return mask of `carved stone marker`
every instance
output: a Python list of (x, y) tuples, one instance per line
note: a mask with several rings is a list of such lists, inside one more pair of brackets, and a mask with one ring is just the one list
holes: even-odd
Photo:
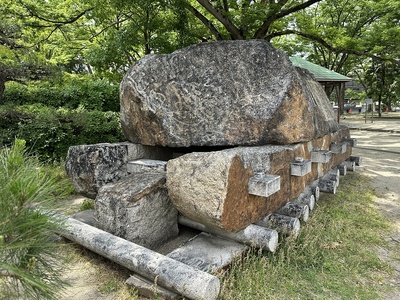
[(168, 55), (147, 55), (132, 66), (125, 76), (121, 84), (121, 124), (126, 138), (132, 142), (147, 145), (157, 145), (174, 147), (244, 145), (289, 144), (310, 140), (337, 130), (338, 126), (329, 101), (321, 85), (313, 80), (310, 75), (294, 67), (284, 53), (271, 47), (268, 42), (261, 40), (221, 41), (194, 45), (177, 51)]

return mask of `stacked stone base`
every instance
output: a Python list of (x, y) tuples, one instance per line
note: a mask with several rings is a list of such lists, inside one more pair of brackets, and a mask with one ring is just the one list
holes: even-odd
[[(218, 151), (189, 153), (177, 156), (171, 148), (147, 147), (143, 153), (143, 146), (129, 143), (115, 144), (105, 144), (71, 147), (67, 167), (75, 185), (80, 193), (96, 199), (92, 222), (96, 227), (133, 243), (156, 251), (180, 238), (178, 228), (184, 226), (198, 230), (182, 245), (182, 240), (165, 254), (168, 258), (204, 272), (213, 272), (223, 268), (235, 258), (243, 254), (250, 245), (274, 252), (278, 244), (278, 235), (297, 237), (301, 224), (307, 221), (321, 192), (336, 193), (340, 178), (361, 163), (361, 158), (351, 156), (354, 139), (350, 139), (349, 130), (342, 126), (339, 131), (308, 142), (284, 146), (271, 145), (248, 147), (237, 147)], [(135, 275), (127, 280), (127, 284), (139, 287), (142, 292), (149, 295), (156, 291), (152, 279)], [(158, 292), (168, 299), (176, 299), (180, 294), (165, 287)], [(84, 158), (85, 148), (89, 149), (91, 154)], [(80, 164), (74, 168), (73, 160)], [(115, 159), (108, 160), (109, 155)]]

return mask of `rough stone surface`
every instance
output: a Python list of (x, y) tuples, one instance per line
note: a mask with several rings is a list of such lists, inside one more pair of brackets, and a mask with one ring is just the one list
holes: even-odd
[(168, 55), (150, 55), (146, 56), (133, 65), (125, 76), (121, 84), (121, 122), (124, 134), (129, 141), (146, 145), (156, 145), (176, 147), (199, 146), (253, 145), (278, 144), (290, 144), (310, 140), (338, 130), (338, 125), (330, 103), (322, 87), (303, 71), (294, 67), (284, 53), (271, 47), (268, 42), (260, 40), (248, 41), (224, 41), (197, 44), (177, 51)]
[(167, 255), (169, 257), (203, 271), (208, 272), (214, 272), (220, 270), (230, 264), (232, 260), (240, 256), (247, 248), (245, 245), (229, 240), (220, 238), (203, 232), (198, 235), (189, 241), (184, 245), (176, 249)]
[(165, 187), (165, 174), (157, 173), (135, 173), (128, 176), (115, 183), (106, 185), (101, 188), (95, 202), (95, 218), (97, 227), (120, 237), (151, 249), (159, 246), (165, 241), (178, 235), (178, 226), (177, 211), (173, 206), (169, 200), (167, 191)]
[(108, 183), (115, 182), (128, 175), (126, 164), (129, 161), (143, 158), (147, 158), (165, 160), (169, 159), (172, 155), (171, 151), (165, 148), (145, 146), (138, 144), (126, 143), (113, 143), (115, 144), (106, 143), (87, 145), (83, 145), (73, 146), (69, 148), (65, 166), (67, 174), (71, 180), (77, 193), (93, 199), (95, 198), (100, 187)]
[(160, 298), (164, 300), (178, 300), (183, 298), (180, 295), (168, 290), (145, 278), (137, 274), (134, 274), (128, 278), (125, 282), (127, 285), (135, 288), (141, 296), (143, 296), (149, 299), (156, 299)]
[[(270, 145), (247, 147), (237, 147), (219, 151), (190, 153), (168, 161), (167, 166), (167, 186), (170, 198), (174, 205), (182, 214), (195, 221), (209, 226), (230, 231), (237, 231), (284, 206), (287, 202), (299, 197), (310, 184), (327, 174), (329, 170), (346, 160), (351, 154), (351, 147), (347, 147), (345, 153), (332, 154), (329, 163), (310, 163), (311, 153), (314, 149), (329, 150), (332, 142), (340, 141), (344, 134), (348, 137), (348, 129), (343, 127), (339, 131), (308, 142), (285, 146)], [(280, 189), (271, 195), (253, 195), (249, 189), (249, 183), (255, 174), (268, 174), (280, 177)], [(292, 176), (292, 162), (299, 157), (303, 158), (311, 166), (303, 176)]]

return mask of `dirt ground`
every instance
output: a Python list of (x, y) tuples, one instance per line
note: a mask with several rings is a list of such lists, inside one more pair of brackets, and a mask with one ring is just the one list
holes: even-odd
[[(393, 230), (382, 237), (388, 243), (387, 247), (377, 250), (381, 258), (393, 265), (395, 272), (386, 278), (384, 283), (394, 287), (394, 292), (384, 296), (382, 300), (400, 299), (400, 259), (399, 255), (400, 239), (400, 119), (390, 123), (391, 128), (399, 128), (398, 132), (391, 130), (382, 133), (382, 128), (386, 128), (379, 120), (375, 120), (375, 127), (381, 131), (372, 131), (373, 126), (369, 123), (367, 130), (352, 130), (352, 137), (357, 138), (358, 144), (353, 150), (353, 154), (362, 157), (363, 161), (358, 171), (372, 178), (372, 184), (378, 195), (375, 199), (378, 208), (393, 224)], [(71, 283), (71, 287), (66, 290), (62, 300), (76, 300), (97, 299), (101, 300), (120, 299), (130, 299), (120, 292), (112, 290), (117, 285), (112, 278), (127, 279), (130, 271), (122, 270), (110, 270), (109, 265), (100, 258), (94, 256), (89, 259), (75, 259), (71, 269), (66, 270), (65, 279)], [(354, 122), (360, 129), (363, 124), (357, 120), (349, 118), (342, 123), (350, 123)], [(83, 201), (82, 197), (75, 200), (75, 206)]]
[(387, 133), (359, 130), (361, 131), (352, 131), (352, 137), (357, 138), (358, 144), (353, 151), (354, 155), (363, 157), (363, 162), (358, 171), (373, 178), (372, 183), (377, 192), (377, 197), (374, 199), (378, 208), (385, 218), (389, 219), (393, 225), (393, 231), (382, 237), (388, 243), (388, 247), (377, 249), (382, 260), (389, 262), (395, 270), (393, 275), (387, 278), (385, 284), (395, 287), (395, 291), (385, 296), (383, 299), (388, 300), (400, 299), (400, 259), (399, 255), (400, 251), (400, 133)]

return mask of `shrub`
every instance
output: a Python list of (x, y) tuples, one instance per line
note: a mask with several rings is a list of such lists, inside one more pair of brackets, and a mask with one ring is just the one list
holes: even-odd
[(48, 82), (32, 82), (28, 85), (23, 85), (13, 82), (7, 83), (3, 98), (3, 103), (12, 103), (16, 105), (33, 104), (38, 103), (56, 108), (63, 107), (75, 109), (81, 106), (89, 110), (110, 111), (119, 112), (119, 85), (112, 84), (105, 80), (94, 80), (89, 77), (82, 79), (72, 77), (59, 84), (52, 84)]
[(73, 109), (47, 107), (39, 104), (10, 107), (12, 106), (6, 106), (0, 107), (0, 145), (10, 145), (16, 137), (22, 139), (26, 140), (27, 146), (39, 156), (41, 160), (59, 160), (65, 158), (69, 147), (73, 145), (88, 144), (92, 144), (104, 142), (119, 142), (124, 140), (121, 129), (119, 117), (119, 113), (113, 112), (103, 112), (95, 110), (90, 111), (81, 107)]
[(54, 195), (59, 193), (65, 181), (60, 181), (45, 170), (36, 158), (27, 156), (25, 149), (25, 141), (17, 140), (11, 148), (0, 148), (0, 280), (0, 299), (57, 299), (57, 292), (66, 284), (61, 280), (62, 270), (62, 259), (57, 253), (56, 248), (60, 245), (49, 237), (62, 228), (62, 221), (42, 212), (37, 205), (44, 207), (53, 201)]

